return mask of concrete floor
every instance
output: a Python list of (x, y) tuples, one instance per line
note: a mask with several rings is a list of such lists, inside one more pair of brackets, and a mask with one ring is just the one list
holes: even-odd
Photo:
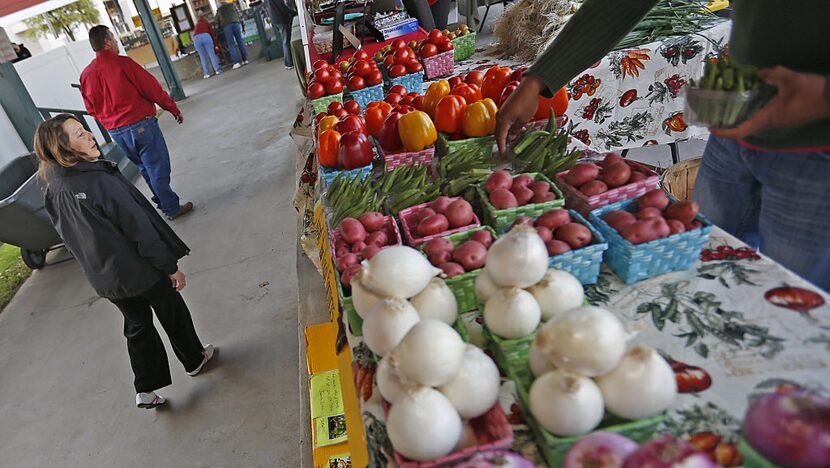
[(171, 399), (165, 410), (135, 409), (132, 379), (119, 311), (107, 301), (99, 299), (84, 279), (77, 263), (71, 260), (34, 273), (0, 317), (0, 466), (171, 467), (220, 466), (300, 466), (302, 442), (298, 388), (297, 283), (295, 270), (296, 216), (291, 201), (295, 182), (294, 167), (295, 145), (288, 136), (300, 95), (293, 71), (284, 71), (281, 61), (258, 62), (211, 79), (184, 83), (189, 98), (180, 104), (186, 120), (180, 128), (167, 113), (160, 119), (171, 153), (174, 190), (197, 206), (195, 212), (171, 224), (194, 252), (179, 263), (189, 280), (184, 293), (201, 338), (222, 348), (216, 363), (196, 379), (187, 376), (168, 346), (173, 384), (159, 392)]

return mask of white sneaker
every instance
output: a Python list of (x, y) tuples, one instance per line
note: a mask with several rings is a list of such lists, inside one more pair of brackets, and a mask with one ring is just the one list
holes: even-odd
[(235, 63), (232, 67), (232, 69), (237, 69), (241, 67), (240, 63)]
[(220, 71), (216, 71), (215, 74), (216, 76), (221, 75), (222, 71), (221, 73), (221, 69)]
[(155, 408), (162, 405), (166, 404), (167, 399), (158, 395), (153, 392), (145, 393), (141, 392), (136, 394), (136, 405), (138, 408), (149, 409)]
[(246, 65), (250, 62), (247, 60), (243, 60), (242, 64), (245, 65)]
[(203, 368), (212, 358), (216, 349), (214, 347), (212, 344), (207, 344), (204, 348), (202, 353), (204, 357), (202, 361), (198, 367), (192, 371), (186, 373), (190, 376), (195, 376), (200, 373)]
[(209, 79), (211, 76), (209, 74), (205, 74), (203, 77), (203, 79)]

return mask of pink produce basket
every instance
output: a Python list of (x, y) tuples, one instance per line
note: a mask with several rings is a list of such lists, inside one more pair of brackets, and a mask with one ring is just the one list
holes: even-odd
[(387, 153), (379, 144), (376, 145), (381, 156), (385, 163), (386, 171), (389, 172), (399, 166), (422, 164), (430, 164), (435, 154), (435, 147), (433, 146), (420, 151), (408, 152)]
[(628, 160), (624, 160), (630, 167), (646, 174), (647, 178), (637, 182), (627, 184), (590, 197), (586, 196), (574, 187), (566, 183), (563, 178), (569, 171), (564, 171), (557, 174), (555, 183), (562, 191), (566, 200), (566, 207), (577, 211), (587, 217), (590, 211), (613, 203), (638, 197), (657, 187), (659, 180), (658, 174), (640, 163)]
[(422, 58), (422, 62), (424, 67), (426, 79), (432, 79), (438, 77), (453, 74), (455, 61), (454, 58), (454, 50), (449, 50), (428, 58)]
[[(394, 245), (402, 245), (402, 238), (396, 221), (393, 216), (389, 215), (384, 217), (384, 223), (383, 228), (390, 237), (393, 243), (383, 247), (382, 249)], [(329, 231), (329, 241), (331, 252), (332, 261), (336, 261), (337, 259), (335, 247), (336, 241), (341, 238), (340, 228)]]
[[(400, 468), (441, 468), (454, 466), (481, 452), (503, 449), (510, 449), (513, 444), (513, 431), (498, 402), (487, 413), (469, 421), (477, 440), (477, 445), (460, 450), (434, 460), (425, 462), (420, 462), (409, 460), (393, 449), (394, 458)], [(382, 401), (385, 417), (392, 406), (385, 400)]]
[[(412, 232), (416, 226), (413, 219), (416, 214), (421, 210), (427, 207), (429, 203), (424, 204), (417, 205), (401, 210), (399, 214), (401, 225), (407, 245), (415, 248), (424, 243), (436, 238), (442, 237), (460, 232), (480, 226), (480, 220), (474, 212), (473, 223), (468, 225), (452, 229), (432, 235), (424, 237), (418, 237)], [(450, 200), (455, 201), (462, 197), (451, 197)]]

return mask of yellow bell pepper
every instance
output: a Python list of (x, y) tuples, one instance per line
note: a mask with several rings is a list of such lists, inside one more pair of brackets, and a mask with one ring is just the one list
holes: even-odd
[(439, 80), (430, 85), (424, 97), (423, 109), (432, 119), (434, 116), (435, 109), (439, 101), (450, 93), (451, 89), (448, 80)]
[(331, 115), (333, 116), (327, 116), (321, 119), (318, 125), (318, 135), (327, 130), (335, 128), (339, 121), (338, 117)]
[(406, 151), (420, 151), (434, 144), (437, 139), (437, 131), (431, 119), (425, 112), (419, 111), (412, 111), (402, 116), (398, 122), (398, 130), (400, 138)]
[(465, 110), (462, 125), (463, 134), (469, 137), (480, 137), (489, 135), (495, 133), (497, 108), (493, 100), (486, 97), (485, 99), (478, 101), (467, 106)]

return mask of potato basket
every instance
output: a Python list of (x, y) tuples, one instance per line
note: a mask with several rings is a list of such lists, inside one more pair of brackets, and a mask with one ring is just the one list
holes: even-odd
[(454, 50), (450, 50), (427, 58), (421, 58), (424, 67), (425, 77), (426, 79), (431, 80), (435, 78), (452, 74), (454, 70)]
[(343, 92), (335, 94), (325, 96), (315, 99), (311, 100), (312, 107), (315, 115), (321, 112), (327, 112), (327, 109), (330, 103), (335, 102), (343, 102)]
[(604, 251), (609, 247), (603, 235), (583, 217), (577, 212), (573, 210), (569, 210), (572, 221), (585, 226), (592, 232), (592, 239), (590, 244), (584, 247), (566, 252), (558, 255), (549, 257), (548, 263), (550, 268), (566, 271), (575, 276), (583, 285), (595, 284), (599, 275)]
[(646, 179), (624, 185), (590, 197), (585, 195), (576, 188), (563, 181), (569, 171), (558, 172), (555, 183), (562, 191), (565, 197), (567, 207), (577, 211), (584, 216), (588, 216), (591, 211), (609, 204), (638, 197), (657, 187), (659, 180), (659, 175), (644, 165), (634, 161), (623, 160), (632, 170), (636, 169), (646, 174)]
[[(423, 237), (418, 237), (413, 231), (417, 225), (414, 221), (415, 215), (421, 210), (427, 207), (431, 202), (417, 205), (401, 210), (398, 215), (401, 225), (406, 243), (408, 245), (415, 248), (433, 239), (449, 236), (449, 235), (462, 232), (480, 226), (480, 221), (477, 215), (473, 212), (473, 222), (468, 225), (450, 229), (436, 234)], [(462, 197), (450, 197), (451, 202), (459, 199)]]
[(563, 208), (565, 204), (565, 200), (559, 188), (543, 175), (538, 173), (530, 173), (534, 178), (535, 181), (545, 181), (549, 183), (551, 192), (556, 194), (557, 198), (548, 202), (538, 203), (531, 203), (521, 206), (498, 210), (490, 203), (488, 195), (483, 186), (477, 187), (485, 223), (492, 227), (500, 234), (509, 230), (515, 220), (520, 216), (527, 216), (532, 218), (536, 218), (545, 212), (549, 211), (556, 208)]

